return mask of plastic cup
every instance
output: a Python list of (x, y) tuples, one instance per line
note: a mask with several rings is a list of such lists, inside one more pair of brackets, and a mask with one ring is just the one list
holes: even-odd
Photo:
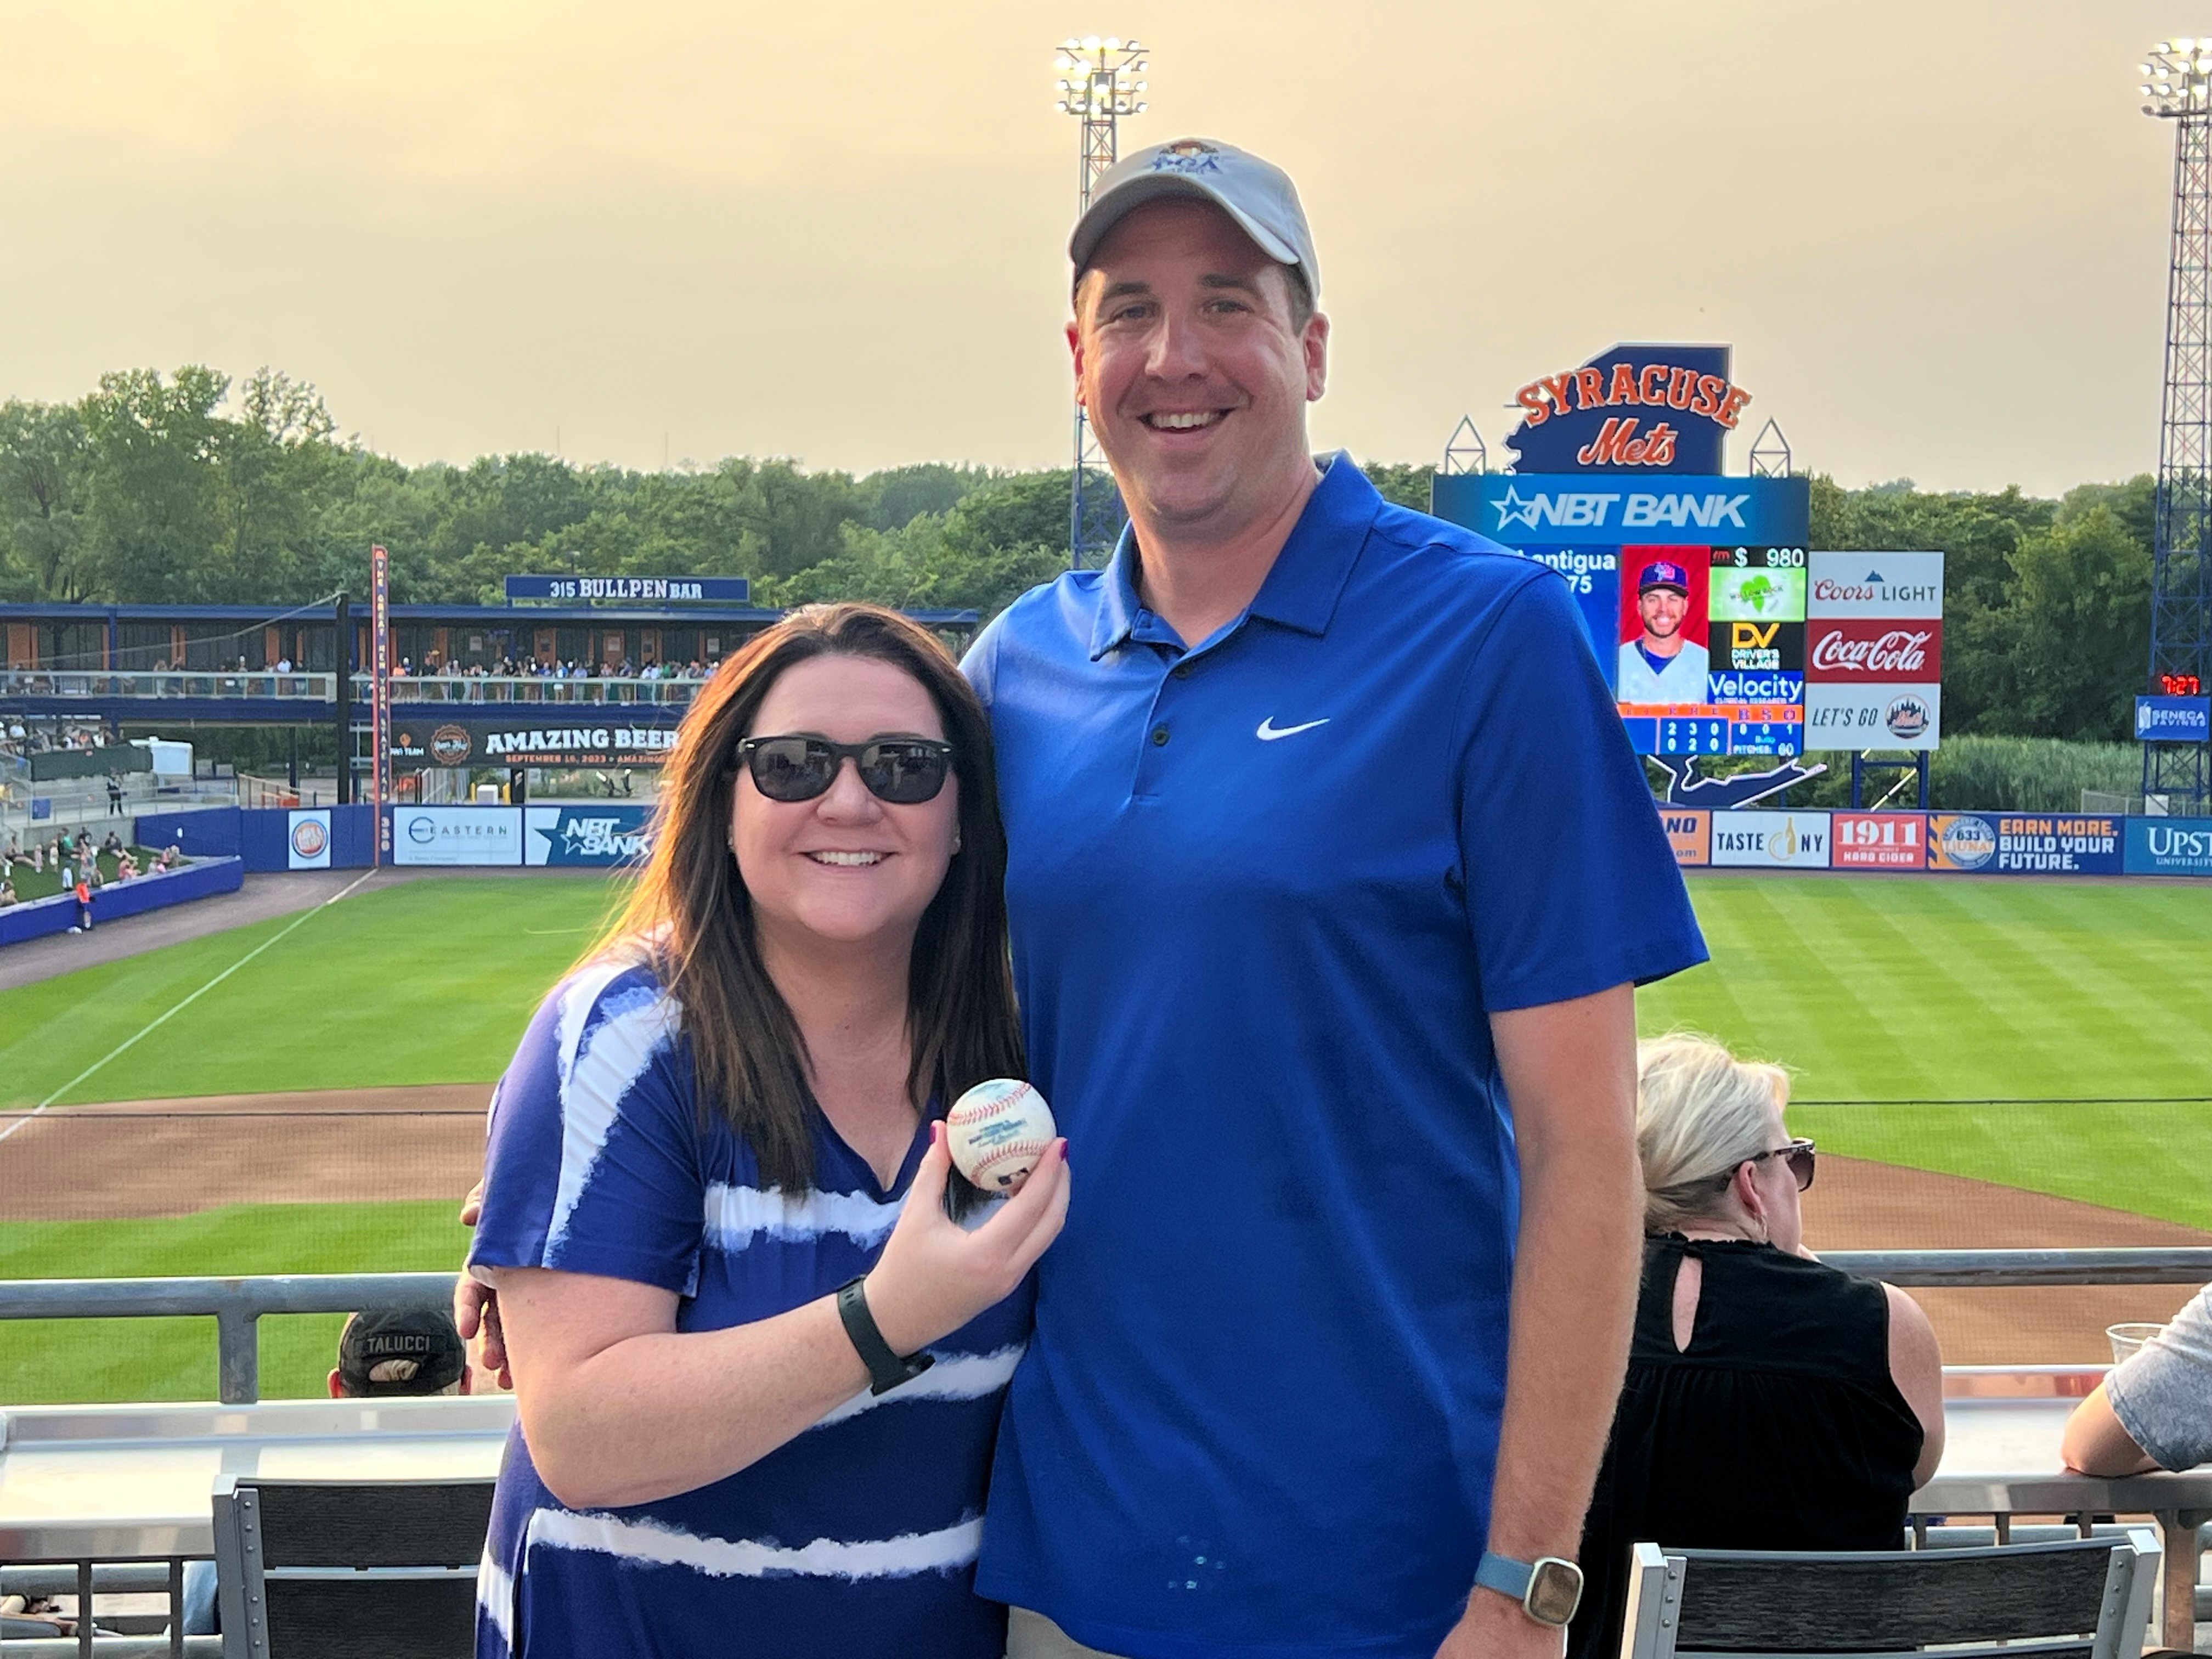
[(2158, 1334), (2164, 1328), (2161, 1323), (2132, 1322), (2112, 1324), (2106, 1332), (2112, 1348), (2114, 1365), (2122, 1364), (2151, 1338)]

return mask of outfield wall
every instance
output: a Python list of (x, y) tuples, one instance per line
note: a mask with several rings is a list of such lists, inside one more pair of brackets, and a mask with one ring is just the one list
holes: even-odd
[[(242, 860), (234, 857), (202, 860), (169, 872), (150, 873), (94, 889), (92, 900), (94, 925), (240, 889), (246, 867)], [(77, 903), (73, 896), (65, 894), (0, 909), (0, 945), (65, 933), (78, 923)]]
[(2100, 814), (1686, 809), (1661, 805), (1659, 810), (1679, 864), (1686, 868), (1894, 871), (2030, 877), (2045, 875), (2212, 877), (2212, 819), (2123, 817)]

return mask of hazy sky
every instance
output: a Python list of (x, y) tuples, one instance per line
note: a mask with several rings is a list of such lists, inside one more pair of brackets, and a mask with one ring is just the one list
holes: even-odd
[(268, 363), (319, 386), (342, 428), (408, 461), (530, 448), (637, 466), (750, 452), (859, 471), (920, 459), (1062, 465), (1068, 442), (1064, 320), (1078, 125), (1051, 108), (1050, 47), (1068, 33), (1133, 33), (1152, 49), (1151, 112), (1123, 125), (1124, 147), (1199, 132), (1244, 143), (1291, 171), (1314, 222), (1335, 342), (1332, 392), (1313, 416), (1316, 443), (1381, 459), (1432, 459), (1463, 412), (1498, 450), (1514, 388), (1624, 338), (1732, 341), (1751, 428), (1778, 418), (1805, 467), (1857, 484), (1907, 473), (1926, 486), (2060, 488), (2155, 466), (2172, 131), (2138, 113), (2136, 63), (2153, 40), (2212, 23), (2170, 0), (1563, 0), (1170, 4), (1139, 0), (568, 4), (105, 0), (90, 7), (0, 2), (0, 205), (8, 229), (0, 396), (75, 398), (106, 368), (203, 361), (239, 374)]

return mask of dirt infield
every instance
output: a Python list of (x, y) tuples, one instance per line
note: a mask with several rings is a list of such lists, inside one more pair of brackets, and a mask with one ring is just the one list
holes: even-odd
[(10, 1169), (38, 1171), (37, 1178), (0, 1182), (0, 1222), (177, 1217), (228, 1205), (460, 1199), (481, 1171), (489, 1084), (189, 1097), (74, 1106), (38, 1115), (0, 1114), (0, 1133), (21, 1121), (0, 1149)]
[[(2133, 1213), (1975, 1180), (1823, 1154), (1804, 1208), (1808, 1243), (1815, 1249), (2212, 1246), (2212, 1233)], [(2165, 1321), (2195, 1293), (2187, 1286), (2094, 1286), (1911, 1291), (1936, 1328), (1947, 1363), (2110, 1362), (2106, 1326), (2123, 1321)]]
[[(121, 1219), (185, 1215), (228, 1204), (459, 1200), (480, 1172), (487, 1083), (110, 1103), (57, 1109), (25, 1121), (3, 1145), (9, 1167), (40, 1170), (40, 1179), (0, 1183), (0, 1220)], [(1960, 1177), (1824, 1154), (1805, 1209), (1808, 1242), (1815, 1249), (2212, 1245), (2212, 1233), (2129, 1212)], [(2105, 1326), (2123, 1320), (2166, 1320), (2193, 1293), (2181, 1286), (1913, 1291), (1936, 1326), (1947, 1360), (1955, 1364), (2106, 1361)], [(21, 1115), (0, 1115), (1, 1133)]]

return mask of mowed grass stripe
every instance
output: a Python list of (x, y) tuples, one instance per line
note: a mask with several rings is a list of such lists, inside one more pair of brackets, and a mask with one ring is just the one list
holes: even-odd
[[(587, 941), (614, 896), (608, 881), (519, 876), (428, 878), (355, 896), (319, 913), (152, 1036), (89, 1077), (58, 1103), (157, 1097), (494, 1080), (540, 999)], [(0, 993), (0, 1107), (23, 1108), (37, 1103), (291, 921), (287, 916)]]
[(1638, 1006), (1644, 1030), (1697, 1029), (1796, 1067), (1800, 1097), (1889, 1099), (2212, 1094), (2212, 1044), (2204, 1040), (2203, 1012), (2212, 1000), (2212, 889), (2166, 884), (1703, 877), (1691, 889), (1716, 957), (1712, 963), (1644, 990)]

